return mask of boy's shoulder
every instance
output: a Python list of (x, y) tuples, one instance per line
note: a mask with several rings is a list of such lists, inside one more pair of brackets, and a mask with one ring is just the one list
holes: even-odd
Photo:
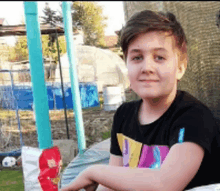
[(177, 104), (181, 107), (181, 106), (185, 107), (192, 106), (196, 108), (199, 108), (204, 110), (211, 111), (210, 108), (201, 101), (188, 92), (187, 91), (179, 90), (177, 92), (176, 100)]
[(179, 90), (177, 91), (177, 95), (172, 112), (173, 111), (175, 116), (178, 115), (182, 114), (191, 116), (197, 117), (202, 116), (207, 119), (211, 119), (216, 120), (214, 115), (211, 109), (204, 103), (189, 93), (185, 91), (181, 91)]

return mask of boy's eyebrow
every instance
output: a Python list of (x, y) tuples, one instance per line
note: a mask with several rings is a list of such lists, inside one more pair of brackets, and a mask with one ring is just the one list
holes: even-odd
[(164, 48), (158, 47), (160, 48), (155, 48), (152, 50), (156, 51), (160, 51), (169, 52)]
[[(149, 50), (152, 51), (152, 50), (155, 51), (161, 51), (168, 52), (165, 48), (159, 47), (157, 48), (153, 48)], [(137, 52), (142, 52), (141, 49), (133, 49), (129, 51), (130, 53)]]

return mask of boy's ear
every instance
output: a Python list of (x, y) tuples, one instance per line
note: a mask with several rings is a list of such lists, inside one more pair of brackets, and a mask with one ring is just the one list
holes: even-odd
[(187, 66), (187, 59), (180, 61), (178, 68), (177, 75), (177, 80), (180, 80), (183, 76), (185, 73)]

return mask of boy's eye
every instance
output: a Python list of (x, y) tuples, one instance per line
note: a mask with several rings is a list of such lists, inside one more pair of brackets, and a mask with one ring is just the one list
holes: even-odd
[(155, 56), (155, 58), (157, 61), (161, 61), (165, 60), (165, 58), (161, 56)]
[(131, 59), (133, 60), (142, 60), (144, 58), (141, 56), (136, 56)]

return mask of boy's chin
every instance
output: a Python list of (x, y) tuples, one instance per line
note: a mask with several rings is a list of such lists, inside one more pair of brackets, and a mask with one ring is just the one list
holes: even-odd
[(141, 97), (143, 99), (154, 99), (158, 98), (162, 96), (160, 93), (156, 92), (137, 92), (137, 96), (138, 94), (140, 98)]
[(163, 98), (169, 95), (169, 94), (164, 93), (160, 92), (146, 92), (148, 93), (144, 92), (140, 92), (136, 94), (140, 96), (139, 97), (145, 100), (155, 100), (156, 101), (160, 99), (161, 98)]

